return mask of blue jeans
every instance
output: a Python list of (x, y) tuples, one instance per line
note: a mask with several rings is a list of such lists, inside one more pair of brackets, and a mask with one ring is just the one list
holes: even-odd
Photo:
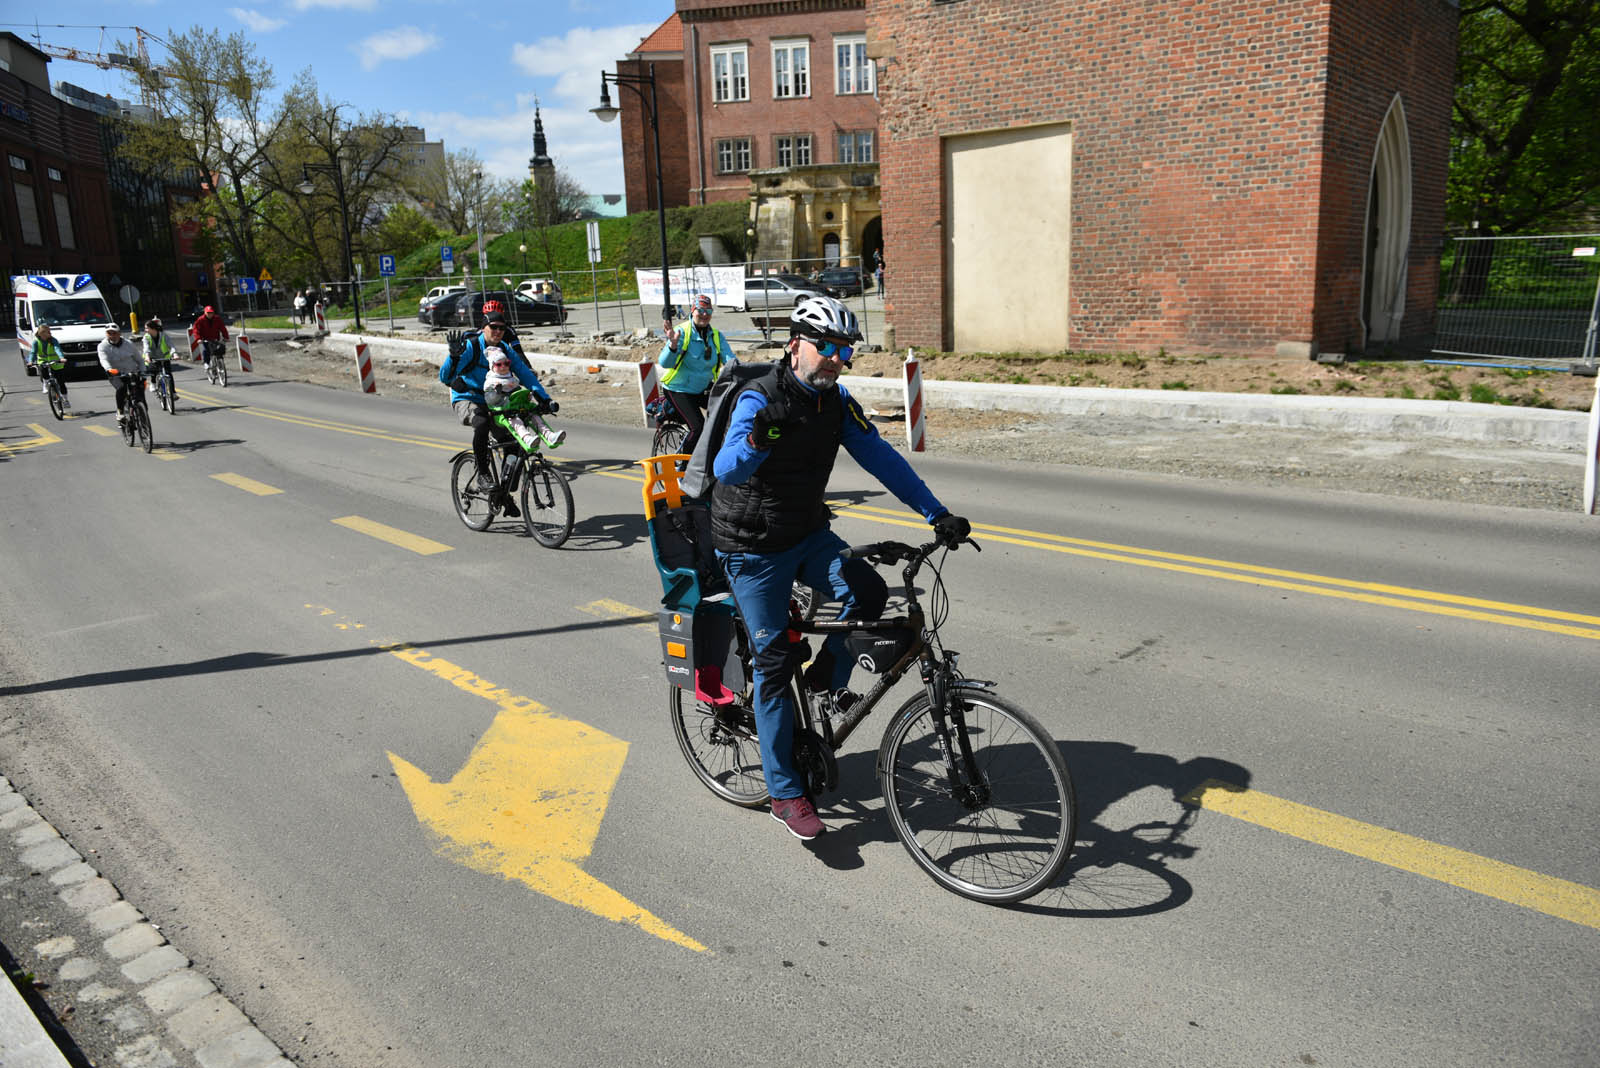
[[(777, 801), (805, 795), (807, 786), (794, 758), (795, 713), (789, 687), (794, 672), (787, 629), (792, 584), (798, 579), (841, 604), (840, 619), (874, 619), (880, 616), (887, 598), (886, 584), (865, 561), (840, 559), (839, 553), (847, 543), (825, 526), (789, 549), (777, 553), (717, 552), (717, 557), (727, 576), (733, 597), (750, 639), (754, 688), (754, 707), (764, 774), (771, 797)], [(840, 655), (846, 635), (831, 634), (822, 647), (833, 663), (830, 689), (844, 688), (854, 665), (849, 655)]]

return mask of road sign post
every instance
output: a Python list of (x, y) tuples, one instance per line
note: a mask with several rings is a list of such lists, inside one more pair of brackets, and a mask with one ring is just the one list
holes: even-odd
[(384, 280), (386, 302), (390, 323), (391, 335), (395, 329), (392, 307), (392, 297), (390, 287), (390, 279), (396, 274), (396, 260), (392, 254), (381, 254), (379, 258), (380, 274)]
[(597, 266), (601, 259), (599, 228), (597, 220), (591, 220), (587, 222), (588, 258), (591, 265), (591, 291), (593, 299), (596, 322), (596, 331), (600, 333), (601, 327), (597, 282)]

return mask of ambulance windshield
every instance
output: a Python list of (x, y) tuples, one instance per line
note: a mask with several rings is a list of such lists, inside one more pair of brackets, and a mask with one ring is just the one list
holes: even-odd
[(77, 325), (104, 325), (110, 322), (103, 302), (97, 299), (58, 299), (54, 300), (35, 300), (30, 302), (33, 321), (37, 324), (54, 326)]

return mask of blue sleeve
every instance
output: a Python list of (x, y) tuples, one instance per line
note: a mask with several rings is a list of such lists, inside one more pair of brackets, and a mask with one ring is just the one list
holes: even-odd
[(738, 397), (728, 423), (721, 447), (713, 461), (713, 474), (719, 480), (735, 486), (745, 483), (766, 458), (769, 451), (757, 449), (750, 441), (755, 416), (766, 404), (766, 397), (756, 389), (749, 389)]
[(861, 467), (871, 474), (905, 504), (930, 520), (947, 510), (931, 492), (904, 457), (885, 441), (866, 417), (859, 404), (841, 387), (839, 391), (845, 408), (843, 424), (842, 444)]

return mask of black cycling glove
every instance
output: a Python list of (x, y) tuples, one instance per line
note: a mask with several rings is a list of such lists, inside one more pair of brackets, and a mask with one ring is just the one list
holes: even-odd
[(466, 346), (466, 334), (460, 330), (452, 330), (447, 333), (448, 354), (452, 359), (464, 353)]
[(946, 546), (953, 547), (969, 537), (971, 530), (971, 525), (967, 519), (946, 511), (931, 521), (937, 540)]
[(559, 411), (559, 403), (553, 400), (539, 400), (537, 410), (542, 414), (554, 414)]
[(754, 418), (752, 440), (757, 449), (766, 449), (776, 444), (781, 438), (783, 431), (792, 422), (787, 404), (781, 400), (773, 400), (757, 412)]

